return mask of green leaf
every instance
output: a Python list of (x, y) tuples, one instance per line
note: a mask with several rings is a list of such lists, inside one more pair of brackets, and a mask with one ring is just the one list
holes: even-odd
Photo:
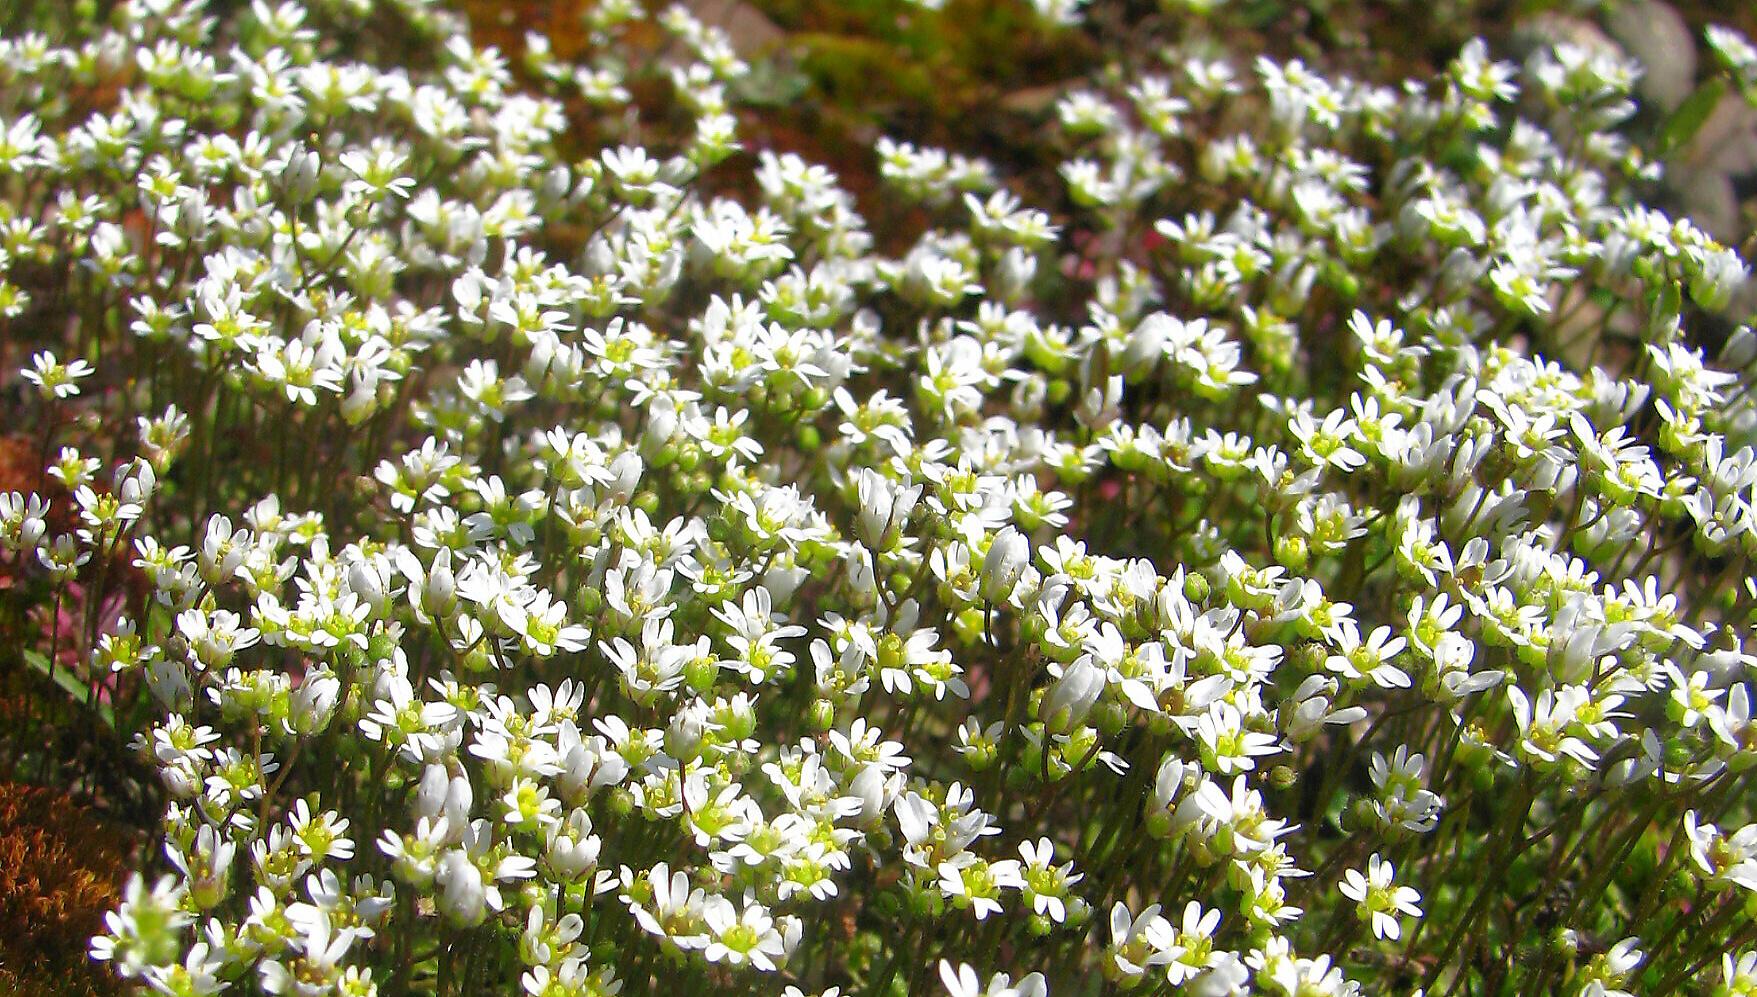
[[(64, 691), (81, 707), (87, 707), (90, 690), (68, 669), (53, 669), (47, 656), (25, 649), (22, 653), (26, 663), (46, 676), (52, 676), (54, 683)], [(106, 726), (115, 730), (115, 719), (111, 705), (99, 702), (89, 704)]]
[(1661, 158), (1668, 158), (1675, 152), (1685, 146), (1697, 133), (1718, 104), (1726, 89), (1724, 80), (1718, 76), (1706, 81), (1691, 94), (1667, 119), (1661, 127), (1657, 140), (1656, 153)]

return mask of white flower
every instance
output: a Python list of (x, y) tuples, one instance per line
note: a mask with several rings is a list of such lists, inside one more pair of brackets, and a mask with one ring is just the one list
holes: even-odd
[(993, 975), (985, 984), (970, 964), (955, 965), (941, 959), (938, 971), (948, 997), (1047, 997), (1048, 989), (1044, 977), (1038, 973), (1029, 973), (1014, 984), (1010, 976), (1004, 973)]
[(1735, 885), (1745, 890), (1757, 891), (1757, 823), (1748, 824), (1729, 836), (1714, 825), (1701, 822), (1696, 811), (1690, 810), (1684, 816), (1684, 826), (1692, 858), (1709, 883), (1719, 885)]
[(960, 907), (969, 907), (979, 922), (1004, 909), (999, 897), (1003, 889), (1021, 889), (1024, 885), (1019, 862), (1012, 860), (989, 862), (967, 852), (940, 864), (938, 868), (940, 889)]
[(458, 925), (468, 927), (481, 923), (486, 915), (486, 888), (484, 876), (476, 864), (463, 849), (452, 849), (441, 858), (435, 874), (435, 881), (440, 888), (439, 907), (446, 917)]
[(1339, 885), (1340, 893), (1358, 904), (1357, 916), (1369, 922), (1375, 936), (1395, 940), (1401, 937), (1400, 916), (1419, 917), (1423, 914), (1417, 905), (1421, 895), (1411, 887), (1395, 885), (1393, 867), (1376, 853), (1370, 856), (1365, 876), (1357, 869), (1346, 869)]
[(42, 397), (49, 400), (58, 400), (73, 397), (80, 393), (78, 382), (94, 373), (93, 367), (81, 358), (64, 364), (57, 360), (55, 354), (49, 351), (43, 351), (32, 355), (31, 366), (21, 371), (22, 376), (36, 386)]
[(784, 957), (786, 949), (783, 939), (767, 909), (748, 896), (741, 911), (723, 897), (710, 897), (704, 902), (702, 915), (711, 936), (703, 955), (711, 962), (725, 961), (735, 966), (748, 962), (757, 969), (773, 973), (777, 968), (777, 960)]
[(979, 589), (982, 598), (990, 604), (1001, 605), (1010, 602), (1018, 582), (1030, 560), (1030, 544), (1026, 537), (1011, 527), (1006, 527), (992, 539), (982, 560)]
[(1278, 753), (1284, 749), (1280, 740), (1272, 734), (1246, 729), (1243, 714), (1230, 703), (1223, 700), (1214, 703), (1195, 722), (1194, 729), (1204, 766), (1221, 775), (1255, 770), (1257, 758)]
[(1135, 917), (1124, 903), (1117, 902), (1112, 907), (1109, 917), (1110, 942), (1106, 949), (1106, 971), (1126, 980), (1142, 977), (1149, 969), (1169, 963), (1175, 954), (1169, 949), (1174, 931), (1167, 920), (1159, 914), (1159, 904), (1150, 905)]

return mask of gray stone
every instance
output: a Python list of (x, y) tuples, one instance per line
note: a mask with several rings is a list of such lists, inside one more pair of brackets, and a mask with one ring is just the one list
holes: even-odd
[(1698, 64), (1696, 42), (1688, 26), (1673, 7), (1659, 0), (1628, 0), (1613, 6), (1605, 21), (1607, 29), (1629, 55), (1638, 60), (1645, 70), (1636, 90), (1643, 100), (1666, 112), (1678, 107), (1694, 89)]
[(1543, 11), (1515, 22), (1509, 37), (1510, 54), (1522, 61), (1539, 49), (1564, 42), (1619, 56), (1624, 54), (1620, 46), (1591, 21), (1550, 11)]
[(1682, 159), (1693, 166), (1725, 175), (1742, 176), (1757, 173), (1757, 111), (1737, 95), (1729, 94), (1721, 99), (1684, 151)]
[(754, 6), (737, 0), (685, 0), (684, 4), (702, 23), (726, 30), (735, 51), (747, 58), (763, 54), (785, 38), (785, 33)]
[(1672, 167), (1668, 175), (1669, 184), (1684, 214), (1718, 241), (1727, 242), (1737, 238), (1740, 229), (1739, 208), (1730, 178), (1722, 173), (1685, 166)]

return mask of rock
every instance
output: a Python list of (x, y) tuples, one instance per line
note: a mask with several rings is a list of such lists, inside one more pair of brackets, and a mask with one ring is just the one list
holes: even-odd
[(1739, 184), (1757, 175), (1757, 111), (1737, 96), (1731, 95), (1723, 98), (1687, 146), (1683, 148), (1668, 167), (1667, 183), (1686, 212), (1707, 232), (1723, 243), (1735, 245), (1749, 235), (1738, 198)]
[(753, 5), (736, 0), (686, 0), (684, 6), (702, 22), (726, 31), (735, 51), (747, 58), (762, 54), (786, 37), (785, 32)]
[(1694, 89), (1698, 64), (1696, 42), (1688, 26), (1673, 7), (1659, 0), (1630, 0), (1613, 7), (1606, 20), (1608, 32), (1645, 69), (1637, 87), (1638, 96), (1664, 112), (1678, 107)]
[(1522, 60), (1540, 48), (1565, 42), (1620, 57), (1625, 54), (1621, 47), (1592, 22), (1581, 18), (1545, 11), (1522, 20), (1514, 25), (1509, 40), (1512, 53)]
[(1717, 240), (1724, 242), (1736, 240), (1740, 230), (1739, 208), (1731, 180), (1724, 174), (1687, 166), (1672, 167), (1667, 177), (1668, 183), (1683, 213)]
[(1739, 177), (1757, 173), (1757, 110), (1736, 95), (1730, 94), (1721, 99), (1684, 151), (1682, 160), (1693, 166), (1725, 175)]

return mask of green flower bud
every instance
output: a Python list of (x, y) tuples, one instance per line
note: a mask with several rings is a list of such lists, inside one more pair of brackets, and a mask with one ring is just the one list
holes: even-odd
[(711, 691), (717, 679), (720, 667), (718, 659), (710, 654), (693, 659), (684, 666), (684, 680), (691, 690), (699, 694), (705, 694)]
[(1153, 837), (1162, 839), (1169, 837), (1172, 829), (1172, 821), (1169, 812), (1162, 809), (1157, 809), (1146, 815), (1145, 824), (1147, 832)]
[(630, 791), (623, 787), (617, 787), (610, 790), (607, 795), (607, 809), (614, 815), (620, 818), (626, 818), (633, 812), (635, 803), (633, 795)]
[(929, 919), (936, 918), (944, 912), (944, 899), (938, 893), (920, 889), (909, 896), (909, 910), (916, 918)]
[[(1093, 722), (1106, 736), (1114, 736), (1122, 731), (1127, 723), (1127, 711), (1123, 704), (1114, 700), (1108, 700), (1095, 707), (1092, 717)], [(1086, 753), (1083, 749), (1075, 758), (1076, 761)]]
[(1278, 563), (1296, 572), (1304, 572), (1309, 562), (1309, 548), (1304, 538), (1292, 534), (1278, 537), (1275, 543), (1275, 557)]
[(1208, 578), (1200, 573), (1192, 572), (1185, 575), (1183, 586), (1184, 595), (1190, 601), (1198, 605), (1205, 605), (1211, 593), (1211, 584)]
[(1347, 833), (1357, 833), (1369, 830), (1377, 826), (1379, 822), (1378, 814), (1371, 800), (1365, 797), (1359, 797), (1349, 804), (1342, 817), (1342, 826)]

